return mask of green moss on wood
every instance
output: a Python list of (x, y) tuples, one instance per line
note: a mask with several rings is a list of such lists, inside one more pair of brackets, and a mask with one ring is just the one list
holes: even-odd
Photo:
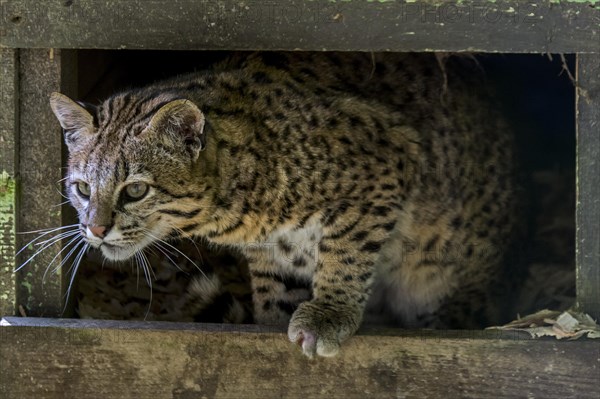
[(11, 314), (14, 312), (15, 296), (15, 288), (14, 279), (16, 235), (15, 224), (16, 181), (5, 170), (0, 173), (0, 312), (3, 314)]

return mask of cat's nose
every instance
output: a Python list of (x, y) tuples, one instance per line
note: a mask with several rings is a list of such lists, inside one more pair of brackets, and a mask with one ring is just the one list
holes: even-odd
[(90, 226), (89, 229), (93, 235), (99, 238), (104, 238), (106, 234), (107, 230), (107, 227), (105, 226)]

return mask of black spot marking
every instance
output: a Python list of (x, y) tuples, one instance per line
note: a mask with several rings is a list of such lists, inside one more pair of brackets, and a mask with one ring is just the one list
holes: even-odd
[[(362, 215), (364, 215), (368, 213), (371, 208), (372, 204), (372, 203), (361, 204), (360, 211)], [(373, 186), (369, 186), (369, 189), (370, 187), (372, 191), (374, 188)]]
[(223, 230), (221, 232), (215, 231), (208, 234), (209, 237), (215, 237), (228, 234), (231, 233), (239, 228), (244, 225), (244, 221), (240, 219), (234, 224), (227, 227)]
[(302, 257), (296, 257), (293, 261), (293, 266), (296, 267), (302, 267), (306, 266), (306, 260)]
[(469, 258), (472, 256), (474, 251), (473, 252), (473, 247), (474, 246), (470, 245), (469, 246), (466, 253), (466, 257)]
[(368, 236), (369, 233), (366, 231), (360, 231), (356, 233), (355, 233), (351, 239), (351, 241), (361, 241)]
[(276, 304), (279, 309), (288, 314), (293, 314), (296, 309), (296, 306), (292, 303), (291, 303), (284, 301), (277, 301), (277, 303)]
[(175, 194), (171, 192), (165, 188), (154, 184), (153, 188), (162, 194), (169, 196), (176, 199), (191, 198), (195, 198), (196, 194), (188, 194), (190, 193), (182, 194)]
[(364, 125), (364, 122), (359, 118), (355, 116), (351, 116), (349, 120), (352, 127), (358, 127)]
[(392, 222), (385, 223), (380, 226), (384, 229), (384, 230), (389, 231), (393, 230), (396, 224), (396, 222), (394, 221), (390, 221)]
[(185, 232), (190, 232), (198, 228), (199, 224), (195, 223), (192, 224), (188, 225), (187, 225), (181, 228), (182, 231)]
[(268, 95), (266, 96), (265, 97), (265, 101), (268, 107), (271, 107), (273, 102), (272, 97)]
[(289, 253), (292, 251), (292, 247), (290, 243), (286, 241), (282, 238), (281, 237), (278, 241), (278, 244), (281, 250), (285, 253)]
[(327, 121), (328, 126), (331, 128), (336, 128), (339, 124), (339, 120), (337, 118), (333, 117)]
[(266, 301), (263, 305), (263, 310), (268, 311), (271, 309), (272, 305), (271, 301)]
[(461, 217), (459, 216), (455, 216), (457, 217), (453, 218), (450, 224), (451, 227), (456, 230), (460, 228), (461, 227), (463, 222)]
[(347, 201), (342, 201), (338, 207), (334, 209), (329, 210), (329, 211), (324, 217), (324, 224), (327, 226), (333, 225), (339, 216), (343, 215), (348, 209), (350, 207), (350, 203)]
[(326, 244), (321, 242), (319, 245), (319, 250), (322, 252), (326, 253), (331, 251), (331, 248), (327, 245)]
[(227, 311), (235, 301), (234, 297), (230, 293), (222, 294), (211, 300), (207, 307), (203, 308), (198, 314), (194, 316), (194, 321), (198, 322), (219, 323), (223, 322)]
[(256, 292), (259, 293), (267, 293), (271, 290), (268, 287), (264, 286), (260, 286), (256, 288)]
[(372, 214), (376, 216), (382, 216), (384, 217), (388, 215), (388, 213), (392, 210), (388, 207), (384, 206), (374, 206), (372, 210)]
[(338, 139), (342, 144), (351, 145), (352, 145), (352, 142), (348, 137), (344, 136)]
[(370, 253), (377, 252), (380, 250), (382, 244), (381, 242), (373, 241), (368, 241), (361, 247), (361, 251), (372, 252)]
[(439, 235), (436, 235), (430, 239), (426, 244), (423, 250), (427, 252), (432, 250), (439, 239)]
[(355, 263), (355, 258), (349, 256), (342, 259), (342, 263), (349, 265), (351, 265)]
[(359, 222), (361, 220), (355, 220), (354, 222), (348, 225), (342, 229), (338, 231), (333, 234), (327, 236), (327, 238), (336, 239), (338, 239), (344, 236), (353, 230)]
[(258, 84), (269, 84), (273, 82), (273, 80), (265, 73), (261, 71), (257, 72), (255, 72), (252, 76), (253, 81)]
[(189, 212), (179, 211), (181, 210), (169, 209), (162, 209), (158, 211), (159, 213), (174, 216), (185, 218), (192, 218), (198, 215), (201, 211), (201, 209), (196, 209)]

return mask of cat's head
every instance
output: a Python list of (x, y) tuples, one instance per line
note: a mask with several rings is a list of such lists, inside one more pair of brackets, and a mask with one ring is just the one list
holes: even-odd
[(197, 176), (198, 159), (205, 144), (205, 117), (194, 103), (171, 94), (147, 96), (130, 92), (113, 96), (96, 107), (74, 101), (60, 93), (53, 93), (50, 98), (51, 108), (62, 126), (69, 153), (68, 173), (65, 180), (69, 200), (78, 212), (81, 233), (92, 246), (100, 249), (106, 258), (112, 260), (127, 260), (142, 249), (186, 229), (192, 219), (203, 212), (201, 195), (207, 187)]

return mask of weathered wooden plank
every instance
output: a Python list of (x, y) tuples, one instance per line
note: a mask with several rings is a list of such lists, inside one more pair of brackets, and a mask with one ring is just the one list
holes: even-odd
[(95, 321), (90, 324), (84, 321), (36, 320), (9, 318), (3, 320), (0, 329), (0, 355), (3, 361), (0, 389), (3, 398), (88, 398), (205, 397), (228, 398), (298, 398), (315, 397), (348, 398), (379, 397), (415, 398), (510, 398), (519, 397), (542, 398), (597, 398), (600, 394), (598, 379), (600, 375), (600, 343), (589, 340), (566, 342), (543, 340), (497, 339), (485, 332), (439, 332), (422, 335), (420, 331), (360, 335), (351, 339), (337, 358), (306, 360), (280, 331), (256, 326), (216, 326), (167, 323), (120, 323)]
[(18, 157), (17, 150), (18, 116), (17, 112), (18, 108), (18, 51), (10, 49), (0, 49), (0, 315), (11, 315), (15, 313), (16, 303), (15, 276), (13, 272), (15, 268), (16, 238), (16, 175), (18, 163)]
[(144, 49), (256, 49), (273, 50), (434, 51), (547, 52), (597, 52), (599, 36), (598, 16), (600, 12), (598, 0), (539, 0), (535, 1), (503, 0), (464, 1), (460, 0), (371, 1), (291, 0), (256, 2), (237, 0), (207, 1), (185, 0), (143, 0), (105, 1), (100, 8), (94, 0), (3, 0), (1, 46), (19, 48), (121, 48)]
[(576, 232), (577, 296), (577, 305), (580, 311), (588, 313), (596, 320), (600, 320), (600, 55), (577, 55), (577, 81), (578, 85), (577, 94), (577, 177)]
[[(18, 214), (19, 230), (24, 232), (63, 226), (61, 204), (64, 200), (60, 192), (63, 162), (62, 151), (62, 133), (49, 106), (48, 99), (51, 92), (60, 91), (66, 85), (63, 78), (69, 68), (62, 58), (60, 50), (44, 49), (37, 50), (25, 49), (20, 51), (20, 68), (21, 72), (19, 106), (20, 143), (19, 147), (20, 163), (20, 173), (19, 210)], [(57, 244), (43, 251), (17, 273), (17, 302), (24, 307), (28, 315), (39, 316), (59, 316), (63, 309), (63, 274), (59, 269), (57, 276), (49, 272), (45, 277), (45, 272), (48, 266), (61, 249), (61, 244)], [(20, 265), (42, 247), (38, 245), (31, 245), (16, 259)], [(35, 235), (19, 235), (18, 247), (26, 245)], [(61, 257), (57, 256), (54, 266), (60, 262)]]

